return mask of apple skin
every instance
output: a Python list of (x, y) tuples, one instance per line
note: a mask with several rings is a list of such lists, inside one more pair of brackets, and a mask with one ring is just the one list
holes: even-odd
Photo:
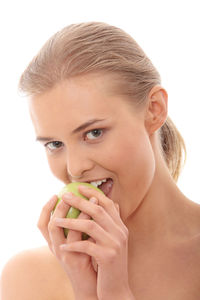
[[(74, 194), (75, 196), (80, 197), (86, 200), (90, 200), (84, 196), (78, 191), (78, 187), (81, 185), (91, 188), (92, 188), (104, 194), (100, 189), (88, 183), (80, 182), (74, 182), (69, 184), (68, 184), (62, 188), (58, 195), (58, 200), (54, 209), (54, 211), (57, 205), (61, 200), (63, 195), (68, 192), (70, 192)], [(76, 218), (79, 216), (80, 212), (80, 210), (76, 208), (72, 207), (71, 206), (66, 216), (66, 218)], [(64, 228), (64, 233), (66, 238), (68, 233), (68, 228)], [(88, 237), (88, 235), (84, 233), (82, 235), (82, 239), (87, 239)]]

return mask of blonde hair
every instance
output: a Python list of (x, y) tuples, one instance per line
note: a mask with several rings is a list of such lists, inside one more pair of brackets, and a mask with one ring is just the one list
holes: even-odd
[[(132, 37), (119, 28), (100, 22), (85, 22), (87, 23), (73, 24), (64, 28), (55, 34), (47, 41), (39, 52), (30, 63), (20, 78), (19, 86), (20, 90), (28, 95), (35, 95), (43, 93), (62, 81), (71, 77), (93, 72), (104, 72), (112, 74), (117, 79), (116, 90), (121, 94), (133, 101), (135, 105), (141, 105), (145, 103), (149, 92), (153, 86), (161, 83), (161, 79), (158, 72), (144, 52)], [(179, 132), (169, 117), (159, 131), (160, 141), (164, 159), (174, 180), (177, 181), (182, 167), (183, 152), (186, 154), (185, 144)]]

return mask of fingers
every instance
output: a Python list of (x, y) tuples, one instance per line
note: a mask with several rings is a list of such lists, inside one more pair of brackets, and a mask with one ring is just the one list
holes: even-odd
[[(110, 209), (110, 214), (104, 209), (101, 205), (96, 205), (95, 203), (91, 203), (91, 201), (87, 201), (84, 199), (71, 195), (71, 198), (67, 193), (63, 195), (63, 201), (65, 201), (71, 206), (75, 207), (92, 217), (93, 220), (97, 223), (107, 232), (115, 236), (117, 236), (120, 234), (124, 235), (123, 230), (124, 225), (121, 220), (118, 212), (113, 201), (107, 198), (108, 199), (107, 201), (111, 203), (109, 207)], [(109, 214), (114, 215), (115, 219), (115, 220), (110, 216), (111, 215)], [(96, 197), (92, 197), (89, 199), (96, 199)], [(98, 197), (99, 203), (100, 201)], [(67, 226), (66, 223), (65, 226)]]
[(98, 191), (88, 187), (79, 185), (79, 192), (88, 198), (92, 197), (93, 196), (97, 198), (99, 203), (99, 206), (104, 208), (106, 212), (110, 215), (113, 221), (118, 225), (121, 230), (121, 237), (126, 239), (128, 235), (128, 230), (124, 223), (123, 222), (120, 217), (120, 209), (118, 203), (115, 203), (110, 199), (103, 194)]
[(119, 211), (116, 206), (114, 202), (103, 194), (98, 191), (93, 189), (94, 188), (89, 188), (85, 186), (81, 186), (81, 184), (78, 189), (79, 189), (79, 192), (88, 198), (90, 198), (93, 196), (97, 198), (99, 202), (99, 205), (105, 209), (106, 211), (111, 217), (119, 226), (123, 226), (124, 225), (121, 219), (120, 217), (119, 219)]
[(56, 207), (56, 208), (48, 225), (48, 227), (50, 238), (54, 245), (54, 247), (56, 247), (61, 243), (63, 243), (65, 239), (64, 232), (62, 228), (58, 228), (54, 223), (55, 218), (65, 218), (70, 207), (68, 204), (61, 200)]
[(51, 216), (51, 214), (58, 200), (57, 196), (55, 194), (44, 206), (41, 212), (38, 223), (37, 224), (38, 227), (45, 239), (47, 240), (48, 244), (50, 244), (50, 239), (49, 235), (48, 226)]
[[(73, 242), (81, 240), (81, 232), (85, 232), (91, 237), (98, 243), (102, 245), (111, 245), (114, 241), (112, 236), (119, 238), (124, 235), (121, 229), (112, 219), (103, 208), (96, 204), (97, 200), (94, 196), (88, 201), (79, 197), (73, 196), (72, 193), (70, 198), (66, 193), (63, 197), (63, 202), (67, 197), (68, 204), (79, 209), (85, 213), (81, 213), (79, 218), (75, 219), (67, 218), (59, 218), (55, 219), (56, 226), (60, 226), (62, 228), (66, 228), (70, 229), (69, 233), (73, 234), (73, 238), (67, 239), (67, 242)], [(90, 216), (91, 216), (93, 220), (90, 220)], [(77, 232), (75, 236), (74, 232)]]
[[(89, 201), (82, 198), (71, 195), (71, 198), (68, 198), (68, 193), (64, 194), (61, 201), (58, 203), (52, 216), (51, 213), (55, 206), (58, 200), (57, 196), (52, 197), (48, 203), (44, 207), (39, 219), (38, 226), (53, 252), (59, 257), (60, 255), (60, 244), (70, 244), (82, 241), (82, 234), (83, 232), (89, 235), (96, 242), (92, 244), (103, 246), (107, 248), (107, 246), (115, 247), (120, 243), (127, 240), (126, 232), (129, 232), (121, 220), (119, 213), (119, 206), (104, 195), (99, 192), (89, 188), (85, 189), (83, 193), (81, 187), (80, 189), (82, 194), (89, 198)], [(81, 212), (77, 219), (70, 219), (66, 218), (68, 211), (71, 206), (80, 210)], [(65, 237), (63, 228), (68, 228), (68, 233), (67, 240)]]
[[(48, 244), (50, 249), (54, 252), (58, 248), (60, 244), (64, 243), (66, 241), (65, 238), (63, 229), (59, 226), (57, 226), (54, 222), (56, 218), (65, 218), (70, 207), (67, 203), (61, 200), (57, 205), (58, 199), (58, 198), (55, 194), (44, 206), (41, 212), (37, 226), (46, 240)], [(82, 231), (79, 231), (69, 230), (67, 240), (67, 242), (72, 242), (77, 241), (82, 239)], [(89, 220), (91, 217), (83, 212), (81, 212), (78, 218), (81, 219)]]
[[(80, 231), (75, 231), (71, 229), (71, 230), (68, 231), (67, 242), (69, 243), (81, 240), (82, 238), (82, 230)], [(81, 212), (77, 219), (84, 220), (89, 220), (92, 218), (89, 215), (83, 212)], [(96, 198), (95, 201), (96, 202), (97, 202)]]
[[(56, 218), (54, 222), (55, 222), (56, 226), (60, 226), (60, 228), (68, 228), (71, 230), (73, 230), (86, 233), (94, 239), (97, 243), (101, 244), (108, 245), (112, 243), (112, 239), (110, 235), (100, 226), (94, 221), (93, 220), (79, 219), (78, 219), (57, 218)], [(79, 240), (81, 240), (80, 237)], [(75, 241), (74, 239), (73, 243)]]
[(115, 257), (117, 257), (117, 250), (110, 248), (106, 248), (99, 245), (91, 242), (89, 241), (78, 241), (73, 243), (67, 244), (62, 244), (60, 247), (61, 251), (77, 252), (86, 254), (95, 259), (94, 263), (98, 262), (98, 264), (103, 264), (105, 265), (114, 261)]

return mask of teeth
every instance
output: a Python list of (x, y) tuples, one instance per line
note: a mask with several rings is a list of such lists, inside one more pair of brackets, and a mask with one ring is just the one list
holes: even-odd
[(97, 183), (98, 182), (90, 182), (90, 184), (96, 187), (98, 186)]
[(102, 183), (107, 181), (107, 179), (105, 179), (101, 180), (92, 182), (89, 183), (91, 184), (96, 187), (97, 187), (102, 184)]

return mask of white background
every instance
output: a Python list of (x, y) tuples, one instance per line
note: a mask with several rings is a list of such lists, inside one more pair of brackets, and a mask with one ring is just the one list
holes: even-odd
[(22, 250), (40, 246), (45, 243), (36, 225), (42, 207), (52, 194), (57, 193), (63, 185), (54, 178), (50, 173), (42, 147), (36, 143), (34, 133), (28, 112), (26, 99), (19, 96), (17, 89), (19, 77), (29, 62), (48, 38), (57, 31), (69, 24), (85, 21), (103, 21), (122, 28), (133, 36), (151, 59), (161, 74), (163, 85), (169, 93), (169, 114), (182, 134), (186, 143), (188, 154), (187, 162), (178, 183), (181, 190), (192, 200), (200, 203), (199, 192), (199, 169), (200, 165), (199, 152), (199, 120), (200, 98), (199, 92), (200, 82), (200, 32), (199, 1), (156, 0), (118, 1), (114, 0), (98, 1), (93, 0), (53, 1), (49, 0), (15, 1), (8, 0), (0, 3), (0, 132), (0, 184), (1, 198), (0, 221), (0, 270), (10, 257)]

